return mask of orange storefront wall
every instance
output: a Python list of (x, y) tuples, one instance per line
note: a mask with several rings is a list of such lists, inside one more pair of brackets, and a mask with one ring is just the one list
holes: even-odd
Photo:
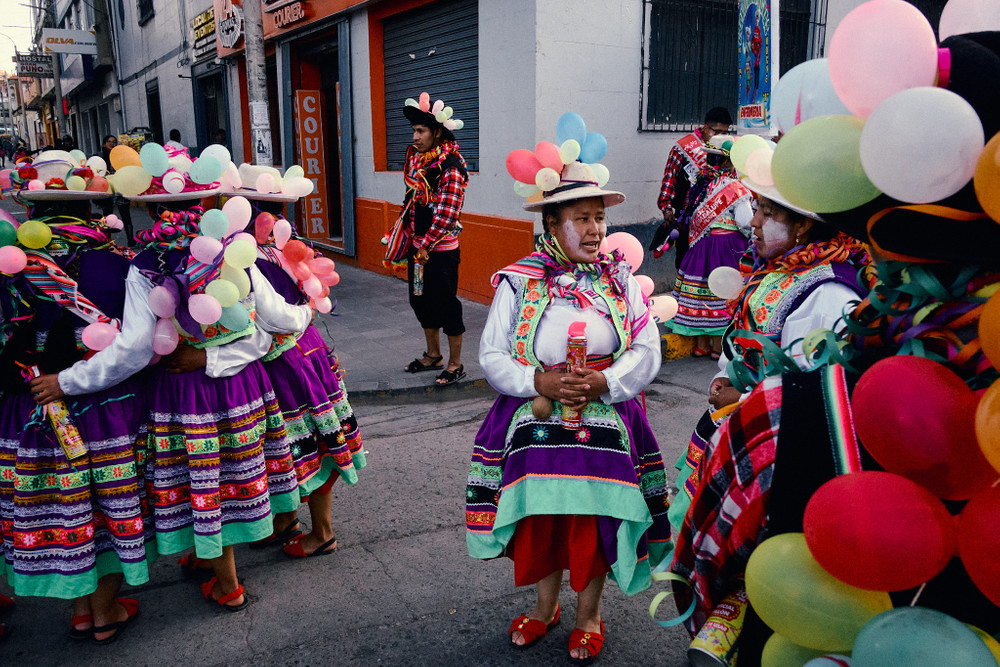
[[(495, 271), (531, 253), (534, 244), (533, 221), (463, 212), (461, 216), (463, 230), (460, 236), (461, 256), (459, 295), (483, 303), (490, 303), (493, 297), (493, 289), (489, 281)], [(386, 247), (380, 241), (394, 223), (400, 212), (401, 205), (375, 199), (359, 198), (355, 200), (357, 255), (355, 259), (333, 256), (340, 261), (346, 261), (364, 269), (388, 275), (392, 273), (382, 265)]]

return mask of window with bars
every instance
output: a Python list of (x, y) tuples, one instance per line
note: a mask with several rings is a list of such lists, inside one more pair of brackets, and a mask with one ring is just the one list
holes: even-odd
[[(716, 106), (725, 106), (736, 118), (738, 93), (738, 25), (739, 3), (732, 0), (643, 0), (643, 52), (641, 76), (642, 89), (639, 130), (644, 131), (688, 131), (700, 125), (707, 110)], [(779, 63), (781, 73), (810, 58), (822, 57), (828, 0), (782, 0), (779, 22)]]
[(154, 4), (153, 0), (137, 0), (138, 18), (138, 25), (142, 26), (155, 16)]

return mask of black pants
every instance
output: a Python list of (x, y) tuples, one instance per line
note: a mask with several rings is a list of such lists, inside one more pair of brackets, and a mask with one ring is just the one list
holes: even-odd
[(431, 251), (424, 267), (424, 281), (423, 294), (417, 297), (413, 293), (413, 275), (414, 261), (412, 257), (408, 259), (408, 278), (409, 302), (422, 328), (427, 329), (442, 329), (446, 336), (457, 336), (463, 334), (466, 330), (463, 322), (461, 301), (457, 298), (458, 278), (458, 270), (460, 262), (460, 249), (444, 251)]

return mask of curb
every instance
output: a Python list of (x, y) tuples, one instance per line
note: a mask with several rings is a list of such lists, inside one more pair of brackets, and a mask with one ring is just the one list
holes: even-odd
[(430, 385), (407, 387), (387, 387), (371, 382), (360, 383), (357, 387), (352, 387), (348, 378), (346, 382), (348, 399), (352, 405), (390, 405), (443, 402), (482, 397), (496, 397), (496, 392), (484, 378), (467, 379), (445, 387)]

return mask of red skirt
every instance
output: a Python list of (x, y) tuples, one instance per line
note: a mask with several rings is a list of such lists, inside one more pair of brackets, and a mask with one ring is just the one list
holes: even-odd
[(570, 587), (577, 592), (582, 592), (593, 579), (610, 571), (610, 567), (599, 543), (596, 517), (591, 515), (539, 515), (526, 517), (518, 521), (515, 532), (507, 546), (506, 555), (515, 562), (515, 585), (520, 586), (532, 585), (558, 570), (570, 570)]

